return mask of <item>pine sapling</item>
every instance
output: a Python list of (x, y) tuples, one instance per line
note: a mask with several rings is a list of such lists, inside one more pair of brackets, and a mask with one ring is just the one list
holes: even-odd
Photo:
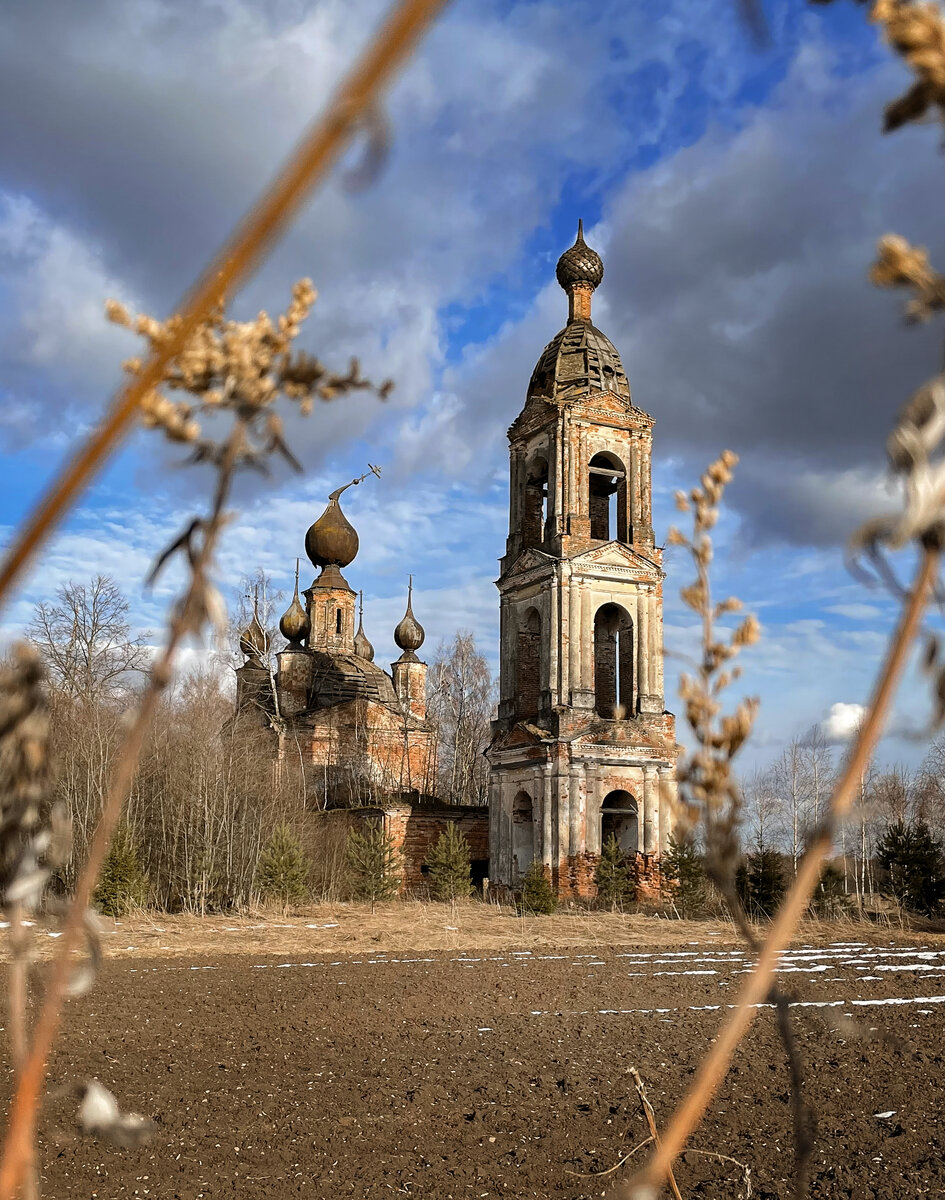
[(432, 849), (428, 861), (431, 892), (435, 899), (450, 902), (455, 911), (456, 900), (468, 898), (472, 892), (469, 842), (453, 821), (449, 822)]
[(599, 902), (615, 910), (634, 897), (634, 880), (628, 867), (625, 854), (621, 849), (615, 834), (611, 833), (604, 841), (601, 856), (595, 871), (595, 880)]
[(547, 876), (542, 861), (535, 859), (531, 863), (524, 877), (522, 890), (519, 903), (520, 911), (524, 914), (538, 914), (549, 915), (557, 909), (557, 899)]
[(127, 827), (121, 826), (117, 831), (106, 855), (92, 899), (95, 906), (105, 915), (117, 918), (123, 916), (132, 908), (145, 906), (148, 892), (148, 880), (139, 858), (136, 846)]
[(694, 837), (690, 833), (670, 836), (667, 852), (664, 856), (661, 865), (662, 873), (673, 903), (683, 917), (698, 915), (704, 910), (706, 901), (705, 872), (702, 856), (697, 850)]
[(274, 830), (259, 859), (256, 870), (256, 886), (261, 897), (279, 901), (285, 914), (291, 905), (305, 903), (311, 896), (309, 881), (310, 865), (299, 840), (287, 824), (283, 823)]
[(354, 829), (349, 834), (345, 859), (346, 871), (351, 892), (356, 898), (370, 900), (372, 915), (375, 911), (377, 902), (392, 899), (399, 892), (402, 876), (401, 857), (391, 836), (384, 830), (382, 820), (368, 821), (366, 834)]
[(942, 843), (934, 837), (926, 822), (919, 821), (910, 827), (900, 820), (887, 828), (877, 850), (877, 861), (888, 874), (889, 888), (898, 903), (908, 910), (928, 916), (932, 915), (939, 909), (945, 896), (945, 867)]

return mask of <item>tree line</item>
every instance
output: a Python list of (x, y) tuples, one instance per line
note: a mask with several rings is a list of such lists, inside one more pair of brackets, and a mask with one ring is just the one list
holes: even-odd
[[(301, 851), (312, 866), (310, 884), (316, 895), (336, 890), (344, 873), (345, 848), (327, 836), (320, 841), (308, 817), (326, 805), (316, 773), (276, 763), (268, 730), (234, 722), (230, 651), (226, 650), (186, 674), (164, 698), (132, 787), (121, 830), (102, 878), (116, 871), (129, 895), (165, 909), (199, 912), (248, 904), (261, 894), (260, 869), (279, 847), (271, 845), (274, 829), (300, 841)], [(55, 799), (62, 799), (73, 820), (73, 852), (55, 882), (64, 891), (71, 890), (101, 808), (128, 712), (152, 658), (147, 636), (132, 631), (128, 602), (115, 581), (101, 574), (89, 582), (63, 584), (52, 599), (37, 605), (26, 632), (46, 668), (51, 716)], [(483, 754), (488, 738), (494, 691), (491, 673), (471, 634), (462, 631), (438, 649), (430, 665), (428, 711), (438, 734), (437, 794), (450, 802), (484, 804), (487, 766)], [(271, 589), (265, 611), (275, 612)]]

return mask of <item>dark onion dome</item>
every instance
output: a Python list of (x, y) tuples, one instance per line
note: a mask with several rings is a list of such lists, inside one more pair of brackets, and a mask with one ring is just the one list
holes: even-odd
[(354, 652), (356, 656), (367, 661), (373, 661), (375, 654), (374, 648), (365, 634), (363, 630), (363, 622), (359, 619), (359, 626), (354, 639)]
[(357, 555), (359, 547), (358, 535), (341, 510), (339, 500), (343, 488), (332, 493), (328, 505), (323, 513), (307, 532), (305, 538), (305, 549), (310, 560), (317, 567), (339, 566), (344, 567), (351, 563)]
[(280, 631), (289, 643), (299, 646), (303, 640), (308, 637), (311, 630), (311, 622), (308, 614), (300, 602), (298, 587), (298, 574), (299, 568), (297, 559), (294, 594), (291, 604), (280, 620)]
[(255, 604), (252, 620), (242, 634), (239, 643), (241, 651), (248, 659), (257, 660), (268, 651), (270, 640), (259, 621)]
[(556, 277), (561, 287), (567, 291), (570, 286), (580, 283), (587, 284), (596, 289), (602, 281), (604, 270), (602, 259), (595, 251), (586, 245), (583, 234), (583, 222), (579, 219), (577, 236), (574, 244), (562, 254), (557, 264)]
[(586, 395), (588, 391), (604, 391), (613, 393), (626, 401), (631, 401), (630, 386), (618, 352), (607, 336), (589, 322), (575, 321), (566, 325), (543, 350), (530, 381), (528, 395), (538, 395), (552, 399), (568, 399)]
[(405, 616), (397, 626), (394, 632), (394, 641), (403, 652), (414, 652), (423, 644), (425, 637), (425, 631), (416, 619), (412, 611), (412, 575), (408, 587), (408, 598)]
[(354, 652), (357, 657), (369, 662), (373, 661), (375, 654), (374, 648), (365, 634), (363, 628), (363, 593), (360, 593), (359, 624), (357, 632), (354, 639)]

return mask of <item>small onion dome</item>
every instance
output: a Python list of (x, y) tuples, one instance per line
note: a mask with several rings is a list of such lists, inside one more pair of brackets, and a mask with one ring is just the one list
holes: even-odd
[(242, 652), (248, 659), (257, 660), (269, 650), (269, 638), (259, 622), (258, 615), (254, 605), (253, 618), (241, 636), (239, 645)]
[(316, 567), (338, 566), (345, 567), (353, 561), (359, 549), (359, 536), (341, 510), (338, 497), (342, 488), (331, 494), (328, 506), (319, 518), (308, 530), (305, 537), (305, 547), (307, 555)]
[(564, 252), (557, 263), (556, 278), (561, 287), (566, 291), (573, 285), (581, 283), (588, 284), (595, 289), (601, 284), (604, 271), (603, 262), (598, 253), (586, 245), (583, 234), (583, 221), (579, 220), (577, 236), (574, 245)]
[(412, 611), (412, 576), (408, 589), (408, 598), (405, 616), (397, 626), (394, 632), (394, 641), (403, 652), (414, 652), (423, 644), (425, 637), (425, 631), (416, 619)]
[(367, 661), (373, 661), (375, 656), (375, 651), (373, 646), (363, 631), (363, 619), (359, 619), (359, 624), (357, 632), (354, 639), (354, 652), (356, 656)]
[(300, 602), (298, 587), (298, 565), (297, 563), (295, 587), (293, 598), (289, 607), (280, 619), (280, 630), (287, 641), (298, 646), (309, 634), (311, 630), (311, 622), (308, 614)]

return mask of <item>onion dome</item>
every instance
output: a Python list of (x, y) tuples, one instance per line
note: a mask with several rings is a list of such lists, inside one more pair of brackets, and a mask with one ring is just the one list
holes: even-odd
[(562, 254), (557, 264), (556, 277), (561, 287), (567, 291), (574, 284), (586, 284), (595, 289), (601, 284), (604, 271), (603, 262), (598, 253), (586, 245), (583, 234), (583, 222), (579, 219), (577, 236), (574, 244)]
[(412, 575), (409, 582), (407, 607), (405, 615), (394, 631), (394, 640), (398, 647), (406, 653), (413, 653), (423, 644), (425, 637), (425, 631), (416, 619), (412, 611)]
[(374, 648), (365, 634), (363, 628), (363, 592), (358, 594), (360, 598), (359, 613), (359, 624), (357, 632), (354, 639), (354, 652), (356, 656), (367, 661), (373, 661), (375, 654)]
[(328, 506), (319, 518), (308, 530), (305, 537), (305, 547), (307, 555), (316, 567), (324, 568), (330, 566), (345, 567), (353, 561), (359, 549), (359, 539), (356, 531), (340, 509), (339, 497), (344, 488), (331, 493)]
[(269, 649), (270, 641), (269, 637), (259, 622), (257, 606), (254, 601), (254, 608), (253, 617), (246, 629), (242, 633), (239, 644), (242, 652), (249, 660), (257, 662)]
[(280, 619), (280, 631), (289, 643), (295, 646), (300, 646), (303, 640), (308, 637), (311, 630), (311, 624), (309, 616), (305, 609), (301, 604), (298, 590), (299, 568), (299, 560), (296, 564), (295, 586), (293, 598), (289, 607)]
[(630, 385), (619, 354), (611, 341), (590, 322), (576, 321), (565, 326), (543, 350), (531, 378), (527, 395), (536, 395), (555, 400), (577, 399), (593, 391), (609, 392), (628, 402), (631, 401)]

